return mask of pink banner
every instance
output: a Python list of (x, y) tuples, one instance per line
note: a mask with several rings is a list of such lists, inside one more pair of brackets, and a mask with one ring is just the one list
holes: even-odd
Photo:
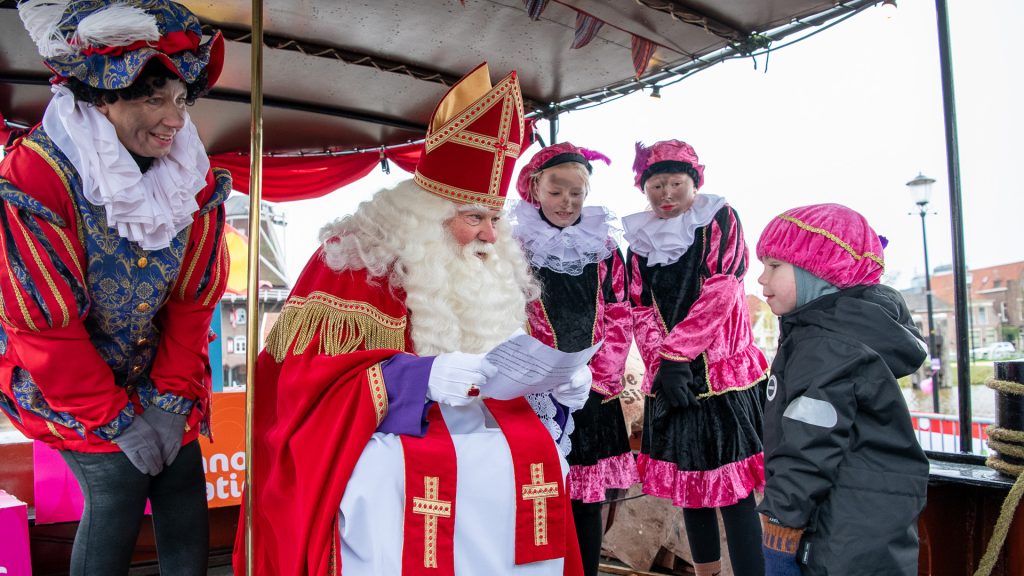
[(0, 532), (3, 536), (0, 540), (0, 574), (6, 574), (22, 576), (31, 576), (31, 569), (27, 513), (26, 504), (0, 489)]

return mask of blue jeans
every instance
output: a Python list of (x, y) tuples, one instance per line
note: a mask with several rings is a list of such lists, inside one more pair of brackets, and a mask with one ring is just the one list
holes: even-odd
[(155, 477), (148, 476), (136, 469), (122, 452), (106, 453), (88, 453), (65, 451), (60, 452), (80, 485), (85, 501), (82, 519), (77, 531), (72, 551), (70, 576), (112, 576), (127, 575), (144, 513), (147, 498), (151, 504), (158, 558), (162, 576), (201, 576), (207, 573), (209, 531), (205, 476), (203, 471), (201, 451), (197, 440), (183, 447), (174, 461)]

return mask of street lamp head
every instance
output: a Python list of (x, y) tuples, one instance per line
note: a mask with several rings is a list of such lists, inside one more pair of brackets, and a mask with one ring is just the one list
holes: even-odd
[(922, 207), (926, 205), (930, 202), (932, 186), (936, 180), (925, 176), (920, 172), (915, 178), (905, 184), (910, 188), (914, 203)]

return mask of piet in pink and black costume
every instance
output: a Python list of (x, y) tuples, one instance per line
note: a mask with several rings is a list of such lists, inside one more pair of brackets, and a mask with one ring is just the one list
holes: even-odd
[[(691, 208), (679, 216), (661, 220), (650, 210), (623, 218), (625, 237), (630, 246), (627, 257), (635, 339), (646, 368), (642, 389), (647, 395), (644, 432), (638, 466), (645, 493), (670, 499), (681, 508), (714, 508), (733, 505), (764, 487), (762, 440), (762, 411), (758, 384), (766, 377), (767, 361), (753, 342), (743, 282), (748, 266), (748, 251), (738, 215), (723, 197), (697, 193)], [(673, 139), (648, 147), (638, 144), (634, 169), (639, 189), (651, 175), (668, 171), (690, 174), (697, 189), (703, 184), (703, 170), (692, 147)], [(685, 409), (671, 408), (664, 394), (652, 393), (652, 383), (664, 360), (689, 364), (697, 403)]]
[(635, 460), (631, 452), (619, 396), (623, 389), (622, 376), (632, 337), (632, 325), (625, 287), (625, 266), (608, 221), (613, 218), (603, 206), (585, 206), (576, 224), (560, 228), (548, 222), (530, 191), (531, 175), (561, 164), (575, 162), (591, 169), (590, 160), (609, 160), (599, 153), (567, 143), (559, 143), (543, 149), (521, 170), (517, 183), (518, 190), (524, 201), (516, 205), (514, 235), (520, 243), (543, 290), (541, 298), (530, 303), (528, 312), (531, 335), (546, 344), (563, 351), (579, 351), (603, 340), (602, 346), (590, 363), (593, 379), (590, 397), (581, 410), (555, 421), (564, 422), (560, 446), (566, 451), (570, 469), (567, 482), (571, 499), (590, 503), (604, 501), (607, 488), (627, 488), (638, 482)]

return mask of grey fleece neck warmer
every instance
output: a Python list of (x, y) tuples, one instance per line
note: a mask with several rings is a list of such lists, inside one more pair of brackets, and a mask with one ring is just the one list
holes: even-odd
[(800, 307), (822, 296), (839, 291), (837, 287), (821, 278), (814, 275), (802, 268), (797, 266), (793, 266), (796, 284), (796, 306)]

